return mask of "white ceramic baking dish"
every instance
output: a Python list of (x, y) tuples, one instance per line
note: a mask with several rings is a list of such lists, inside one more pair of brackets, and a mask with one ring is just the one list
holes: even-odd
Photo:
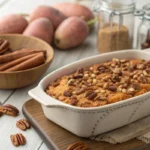
[(127, 100), (99, 107), (91, 108), (82, 108), (69, 105), (59, 101), (51, 97), (44, 92), (49, 83), (64, 75), (69, 74), (80, 68), (107, 61), (113, 58), (130, 58), (128, 59), (136, 58), (150, 60), (150, 52), (146, 51), (134, 50), (127, 50), (125, 51), (121, 51), (104, 54), (99, 55), (81, 60), (61, 68), (51, 73), (42, 79), (37, 87), (29, 91), (29, 95), (40, 103), (41, 103), (45, 116), (52, 121), (69, 131), (81, 137), (88, 137), (97, 135), (120, 127), (128, 124), (150, 114), (150, 92)]

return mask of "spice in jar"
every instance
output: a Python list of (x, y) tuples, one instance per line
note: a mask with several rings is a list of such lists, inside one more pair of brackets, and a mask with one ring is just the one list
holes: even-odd
[(147, 33), (147, 36), (145, 42), (141, 44), (141, 48), (143, 49), (150, 48), (150, 28)]
[(119, 25), (115, 23), (115, 24), (112, 25), (112, 26), (109, 24), (104, 25), (102, 28), (99, 28), (98, 35), (98, 48), (101, 53), (115, 51), (115, 50), (119, 50), (128, 49), (132, 47), (132, 45), (129, 36), (129, 31), (127, 27), (123, 25)]

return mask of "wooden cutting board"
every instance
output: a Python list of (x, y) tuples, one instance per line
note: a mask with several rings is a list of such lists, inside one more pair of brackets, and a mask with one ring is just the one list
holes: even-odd
[(35, 100), (31, 99), (24, 104), (23, 108), (23, 112), (26, 117), (31, 124), (35, 129), (41, 137), (50, 150), (66, 150), (67, 146), (77, 141), (82, 141), (88, 144), (89, 148), (88, 150), (148, 150), (150, 149), (150, 145), (147, 145), (141, 141), (134, 139), (125, 143), (115, 145), (104, 142), (98, 142), (83, 138), (78, 137), (70, 132), (64, 129), (47, 119), (44, 115), (41, 105), (37, 102)]

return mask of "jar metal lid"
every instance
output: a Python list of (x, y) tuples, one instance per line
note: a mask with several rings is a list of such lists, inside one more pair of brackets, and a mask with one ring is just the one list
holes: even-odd
[(150, 3), (145, 5), (144, 4), (143, 9), (145, 13), (143, 17), (146, 19), (150, 20)]
[(110, 13), (115, 12), (113, 13), (117, 15), (124, 14), (134, 13), (135, 9), (135, 4), (134, 0), (99, 0), (96, 2), (98, 3), (93, 6), (94, 10), (99, 11), (104, 11)]

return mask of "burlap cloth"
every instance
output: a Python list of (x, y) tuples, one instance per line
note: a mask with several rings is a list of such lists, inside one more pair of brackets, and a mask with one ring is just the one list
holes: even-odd
[(141, 140), (146, 143), (150, 143), (150, 116), (148, 116), (142, 119), (125, 126), (114, 130), (103, 134), (98, 135), (94, 137), (91, 137), (92, 140), (101, 141), (103, 141), (114, 144), (121, 143), (128, 141), (134, 138), (136, 138), (140, 140)]

